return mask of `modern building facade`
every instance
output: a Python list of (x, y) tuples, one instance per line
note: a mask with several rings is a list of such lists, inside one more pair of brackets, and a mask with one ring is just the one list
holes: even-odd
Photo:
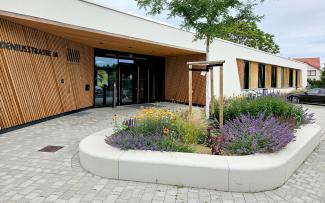
[(295, 60), (306, 63), (308, 65), (307, 72), (307, 78), (313, 80), (320, 80), (321, 74), (321, 64), (319, 56), (314, 58), (296, 58)]
[[(204, 41), (193, 41), (194, 34), (169, 25), (94, 4), (90, 1), (78, 0), (31, 0), (27, 1), (11, 0), (1, 0), (0, 5), (0, 123), (1, 130), (35, 121), (68, 112), (90, 107), (108, 107), (139, 103), (145, 103), (159, 101), (188, 102), (188, 69), (187, 62), (207, 60)], [(222, 40), (217, 39), (211, 46), (210, 60), (225, 60), (224, 69), (224, 96), (231, 96), (240, 94), (249, 89), (272, 89), (287, 91), (306, 86), (307, 82), (307, 64)], [(193, 72), (193, 103), (205, 106), (211, 97), (209, 90), (209, 73)], [(215, 81), (215, 96), (218, 96), (218, 69), (214, 68)]]

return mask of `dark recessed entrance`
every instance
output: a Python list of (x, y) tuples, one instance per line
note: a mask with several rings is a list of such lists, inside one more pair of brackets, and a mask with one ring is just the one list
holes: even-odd
[(137, 55), (126, 53), (115, 52), (103, 50), (95, 50), (95, 90), (94, 103), (96, 107), (112, 106), (121, 105), (144, 103), (152, 102), (162, 100), (164, 91), (164, 70), (165, 62), (164, 58), (148, 56)]

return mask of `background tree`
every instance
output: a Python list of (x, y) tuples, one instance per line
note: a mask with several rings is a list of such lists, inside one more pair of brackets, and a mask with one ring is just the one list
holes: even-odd
[[(205, 40), (206, 44), (207, 59), (209, 59), (210, 44), (212, 43), (215, 38), (220, 38), (233, 41), (239, 43), (275, 53), (279, 51), (278, 45), (274, 45), (273, 36), (265, 33), (258, 29), (256, 25), (264, 16), (254, 14), (253, 10), (262, 0), (135, 0), (140, 8), (143, 8), (151, 15), (159, 14), (163, 11), (167, 11), (169, 17), (179, 17), (183, 20), (181, 27), (186, 29), (195, 31), (195, 40)], [(245, 29), (241, 31), (237, 29)]]
[(234, 26), (231, 29), (227, 35), (223, 37), (223, 39), (254, 48), (271, 53), (276, 54), (280, 53), (280, 48), (274, 41), (274, 35), (269, 34), (264, 32), (258, 28), (256, 22), (248, 22), (242, 21), (244, 22), (239, 22)]

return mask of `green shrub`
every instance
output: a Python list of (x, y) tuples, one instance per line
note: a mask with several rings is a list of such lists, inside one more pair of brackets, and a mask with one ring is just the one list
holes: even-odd
[(202, 112), (194, 112), (194, 113), (190, 115), (186, 112), (182, 112), (184, 113), (180, 113), (176, 114), (176, 118), (174, 122), (173, 121), (173, 126), (172, 128), (176, 131), (183, 143), (188, 144), (201, 144), (206, 143), (206, 142), (208, 135), (207, 127), (207, 123), (202, 114)]
[[(270, 95), (262, 96), (254, 98), (246, 97), (239, 97), (226, 100), (224, 106), (224, 120), (227, 121), (234, 119), (242, 114), (248, 113), (253, 116), (257, 116), (259, 113), (264, 112), (266, 116), (284, 117), (293, 118), (296, 120), (296, 125), (299, 126), (302, 124), (304, 112), (302, 106), (298, 106), (294, 104), (287, 102), (285, 98), (278, 96)], [(217, 119), (219, 119), (219, 105), (215, 104), (215, 114)]]

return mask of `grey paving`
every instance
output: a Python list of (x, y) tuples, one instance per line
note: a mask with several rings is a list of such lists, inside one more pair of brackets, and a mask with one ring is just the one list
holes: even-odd
[[(91, 174), (83, 170), (80, 166), (78, 156), (78, 144), (83, 138), (92, 133), (113, 125), (112, 115), (117, 114), (120, 120), (136, 112), (139, 106), (126, 106), (114, 109), (110, 108), (92, 109), (75, 114), (59, 118), (4, 134), (0, 136), (0, 202), (121, 202), (199, 202), (300, 202), (325, 202), (325, 142), (323, 141), (320, 145), (294, 174), (286, 184), (276, 190), (258, 193), (238, 193), (164, 185), (105, 179)], [(325, 107), (308, 106), (310, 110), (316, 113), (317, 122), (325, 128)], [(37, 152), (42, 148), (48, 145), (64, 146), (64, 148), (55, 153)], [(184, 106), (166, 103), (158, 104), (170, 108), (184, 108)]]

